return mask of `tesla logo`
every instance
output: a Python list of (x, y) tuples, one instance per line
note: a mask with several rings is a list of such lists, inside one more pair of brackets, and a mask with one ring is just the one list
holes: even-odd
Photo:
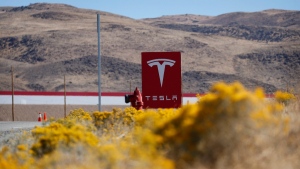
[(157, 66), (160, 80), (161, 88), (163, 84), (163, 83), (165, 68), (166, 64), (167, 65), (171, 67), (175, 64), (175, 61), (174, 60), (166, 59), (152, 59), (154, 60), (147, 61), (147, 64), (151, 67), (155, 66), (155, 65)]

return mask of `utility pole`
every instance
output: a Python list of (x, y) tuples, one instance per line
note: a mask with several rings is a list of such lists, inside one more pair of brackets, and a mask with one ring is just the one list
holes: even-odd
[(66, 118), (66, 85), (65, 74), (64, 77), (64, 118)]
[(13, 78), (14, 75), (13, 70), (13, 66), (11, 66), (11, 78), (12, 86), (11, 84), (12, 88), (12, 119), (14, 122), (14, 76)]
[(101, 61), (100, 46), (100, 13), (98, 13), (97, 16), (97, 25), (98, 41), (98, 111), (101, 111)]

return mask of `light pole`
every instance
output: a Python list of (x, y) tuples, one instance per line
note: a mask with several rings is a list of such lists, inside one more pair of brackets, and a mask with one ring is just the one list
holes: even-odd
[(98, 41), (98, 111), (101, 111), (101, 61), (100, 46), (100, 13), (98, 13), (97, 16), (97, 25)]

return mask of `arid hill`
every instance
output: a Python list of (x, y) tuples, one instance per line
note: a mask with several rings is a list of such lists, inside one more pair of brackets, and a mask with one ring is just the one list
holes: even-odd
[(63, 91), (63, 77), (66, 76), (67, 86), (67, 91), (97, 91), (97, 31), (96, 14), (101, 13), (101, 25), (102, 91), (130, 91), (130, 82), (132, 87), (141, 87), (141, 52), (152, 51), (180, 51), (182, 56), (183, 93), (206, 93), (212, 83), (219, 81), (231, 82), (236, 81), (242, 82), (247, 88), (251, 89), (261, 86), (269, 93), (279, 89), (293, 88), (298, 90), (300, 79), (300, 11), (272, 10), (250, 13), (239, 12), (213, 16), (186, 15), (166, 16), (138, 20), (101, 11), (76, 8), (70, 5), (38, 3), (20, 7), (0, 7), (0, 90), (11, 90), (11, 65), (14, 69), (15, 90), (56, 91)]

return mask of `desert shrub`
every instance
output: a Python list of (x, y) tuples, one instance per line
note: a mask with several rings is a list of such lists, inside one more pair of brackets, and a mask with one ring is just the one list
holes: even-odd
[(119, 109), (114, 109), (110, 112), (106, 111), (104, 112), (95, 111), (92, 115), (94, 124), (97, 129), (97, 135), (100, 136), (107, 134), (111, 135), (112, 137), (112, 134), (118, 136), (123, 135), (129, 131), (133, 130), (134, 124), (134, 118), (133, 120), (134, 115), (138, 113), (140, 111), (138, 111), (132, 107), (128, 107), (123, 110)]
[(143, 168), (150, 169), (154, 168), (169, 169), (174, 169), (174, 162), (163, 155), (157, 148), (157, 141), (152, 139), (157, 137), (148, 129), (137, 127), (133, 131), (129, 132), (122, 138), (118, 137), (109, 137), (105, 139), (102, 139), (102, 143), (103, 144), (99, 145), (97, 157), (101, 161), (101, 165), (105, 168), (137, 168), (135, 169)]
[(91, 116), (89, 112), (86, 112), (82, 109), (74, 109), (76, 110), (71, 110), (67, 117), (63, 119), (53, 120), (53, 122), (59, 123), (68, 128), (72, 128), (71, 127), (76, 125), (79, 124), (83, 126), (89, 131), (95, 131), (96, 129)]
[(295, 95), (289, 92), (277, 91), (275, 93), (275, 97), (276, 101), (277, 101), (284, 104), (285, 105), (287, 105), (292, 101), (296, 99)]
[[(81, 109), (74, 110), (64, 119), (53, 121), (48, 125), (43, 127), (38, 127), (32, 130), (32, 134), (36, 141), (32, 146), (30, 150), (34, 158), (40, 160), (35, 166), (38, 168), (46, 168), (50, 166), (54, 168), (58, 167), (71, 168), (85, 168), (86, 162), (90, 162), (89, 168), (163, 168), (170, 169), (174, 168), (174, 163), (163, 155), (158, 148), (158, 141), (154, 140), (158, 137), (144, 124), (138, 123), (136, 116), (148, 114), (143, 111), (138, 111), (130, 107), (123, 110), (114, 108), (112, 112), (101, 112), (95, 111), (92, 115), (92, 121), (89, 117), (89, 113)], [(90, 130), (90, 121), (95, 126), (96, 130)], [(163, 117), (163, 110), (160, 110), (159, 116)], [(154, 116), (155, 111), (147, 118)]]
[(28, 156), (29, 152), (28, 147), (25, 145), (22, 144), (17, 146), (17, 150), (13, 152), (11, 152), (9, 148), (5, 146), (2, 149), (0, 152), (0, 168), (7, 169), (26, 169), (31, 168), (29, 167), (33, 165), (34, 160), (29, 154)]
[(96, 111), (92, 114), (95, 126), (99, 129), (100, 128), (107, 128), (112, 125), (119, 124), (125, 124), (130, 125), (130, 124), (133, 120), (132, 121), (132, 116), (137, 112), (134, 108), (131, 107), (125, 108), (123, 112), (121, 109), (113, 109), (112, 113), (107, 111), (103, 112)]
[(44, 155), (49, 154), (56, 150), (60, 148), (72, 148), (76, 145), (81, 144), (89, 146), (93, 146), (97, 145), (98, 141), (97, 137), (91, 132), (95, 130), (90, 114), (82, 109), (75, 109), (70, 112), (68, 116), (64, 119), (60, 119), (53, 121), (47, 126), (37, 127), (32, 130), (32, 134), (36, 142), (32, 145), (31, 149), (34, 156), (41, 157)]
[(143, 128), (147, 128), (153, 130), (158, 127), (164, 124), (164, 122), (175, 116), (177, 113), (178, 115), (178, 109), (161, 109), (153, 110), (155, 109), (150, 109), (139, 113), (136, 113), (134, 116), (134, 122), (135, 126), (139, 126)]
[[(203, 97), (198, 96), (198, 103), (186, 105), (178, 109), (155, 109), (137, 110), (131, 107), (103, 112), (96, 111), (92, 113), (79, 109), (74, 110), (64, 119), (53, 120), (41, 127), (36, 127), (31, 131), (31, 135), (27, 135), (14, 142), (15, 148), (9, 149), (4, 146), (0, 152), (0, 168), (34, 168), (127, 168), (159, 168), (169, 169), (178, 168), (271, 168), (280, 168), (284, 167), (299, 168), (300, 163), (292, 159), (299, 159), (300, 155), (298, 134), (300, 134), (298, 117), (290, 120), (291, 115), (296, 116), (300, 108), (292, 104), (285, 104), (281, 101), (266, 101), (263, 90), (259, 88), (253, 92), (247, 90), (239, 83), (226, 84), (222, 83), (217, 83), (211, 87), (209, 93)], [(289, 107), (293, 106), (293, 109), (284, 109), (291, 111), (287, 113), (282, 111), (285, 106)]]
[(83, 144), (89, 146), (96, 146), (98, 142), (98, 140), (96, 136), (92, 133), (88, 131), (88, 129), (83, 126), (79, 124), (73, 125), (71, 127), (67, 127), (59, 123), (53, 122), (48, 125), (50, 126), (40, 127), (36, 127), (36, 128), (32, 130), (32, 134), (36, 141), (31, 148), (31, 151), (32, 149), (34, 155), (40, 157), (46, 154), (50, 154), (51, 153), (55, 150), (59, 148), (72, 148), (78, 144)]
[(92, 121), (92, 119), (89, 113), (84, 111), (83, 109), (74, 109), (76, 110), (71, 110), (71, 111), (67, 117), (65, 118), (69, 120), (73, 119), (77, 119), (76, 120), (81, 122), (82, 121)]
[[(257, 135), (263, 136), (267, 130), (262, 130), (261, 126), (272, 130), (277, 128), (279, 133), (287, 129), (288, 119), (281, 115), (282, 106), (276, 103), (269, 104), (264, 101), (264, 94), (262, 90), (258, 89), (254, 92), (247, 91), (240, 83), (226, 84), (221, 82), (216, 84), (211, 88), (209, 93), (200, 99), (197, 104), (184, 106), (179, 111), (175, 116), (156, 129), (155, 133), (161, 137), (161, 143), (169, 149), (168, 156), (180, 165), (189, 163), (190, 164), (196, 161), (200, 161), (205, 164), (215, 164), (217, 160), (223, 158), (228, 164), (233, 164), (235, 160), (246, 159), (248, 156), (256, 153), (251, 151), (260, 151), (263, 147), (256, 145), (256, 141)], [(234, 157), (234, 152), (246, 149), (253, 146), (253, 150), (240, 152), (238, 157)]]

